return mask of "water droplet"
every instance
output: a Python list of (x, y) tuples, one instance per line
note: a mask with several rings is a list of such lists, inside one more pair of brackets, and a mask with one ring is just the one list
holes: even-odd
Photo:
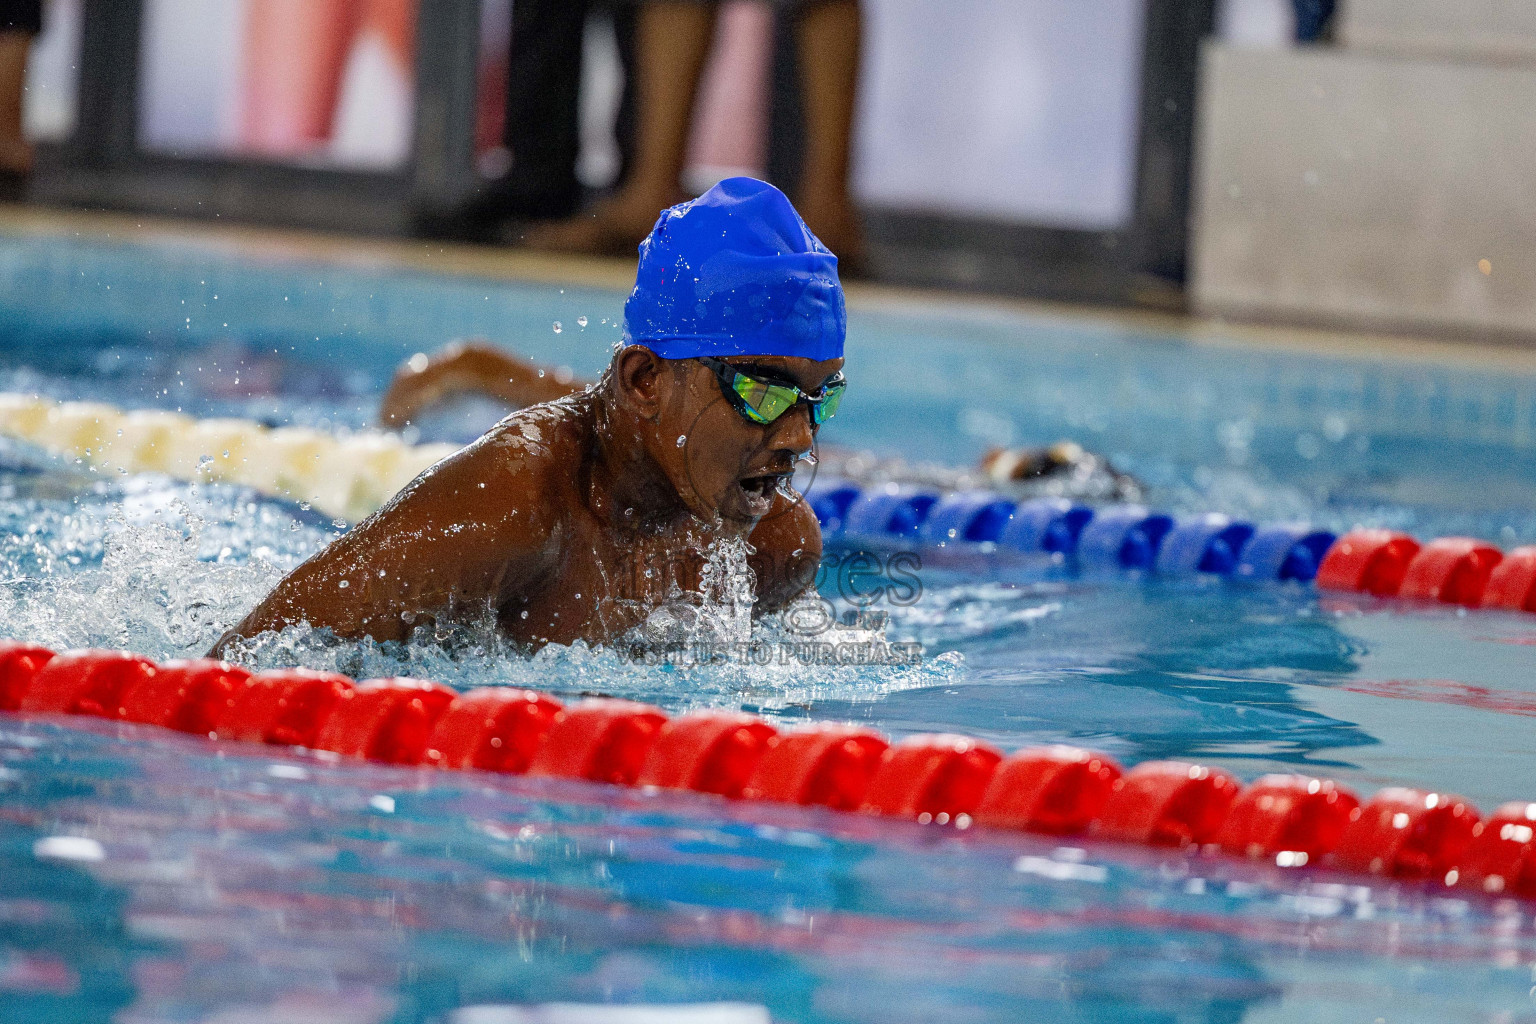
[(582, 315), (577, 318), (577, 323), (579, 327), (585, 328), (589, 322), (588, 317)]
[(340, 589), (346, 589), (350, 586), (349, 581), (345, 580), (341, 580), (338, 585)]
[(560, 321), (555, 321), (553, 324), (553, 332), (557, 334), (561, 333), (563, 329), (562, 325)]
[(676, 442), (676, 446), (680, 448), (686, 444), (687, 440), (687, 436), (685, 435), (679, 435)]
[(805, 453), (802, 458), (808, 465), (815, 466), (819, 463), (819, 457), (814, 449)]

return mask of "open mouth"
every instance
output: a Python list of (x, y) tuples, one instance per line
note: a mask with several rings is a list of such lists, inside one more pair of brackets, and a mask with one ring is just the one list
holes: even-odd
[(747, 507), (752, 514), (758, 516), (765, 514), (772, 505), (774, 495), (789, 479), (790, 473), (770, 473), (740, 478), (738, 484), (746, 499)]

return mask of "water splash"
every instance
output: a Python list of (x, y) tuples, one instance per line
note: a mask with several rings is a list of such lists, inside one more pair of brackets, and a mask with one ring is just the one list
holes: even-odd
[[(328, 524), (289, 505), (226, 486), (191, 486), (147, 475), (108, 485), (83, 479), (68, 489), (51, 473), (50, 496), (0, 498), (0, 617), (5, 635), (62, 649), (91, 646), (126, 648), (160, 659), (201, 656), (290, 570), (338, 536)], [(302, 665), (365, 677), (404, 675), (434, 679), (459, 688), (507, 683), (571, 696), (600, 693), (652, 701), (674, 710), (729, 705), (771, 713), (821, 699), (868, 700), (898, 690), (942, 684), (962, 671), (959, 656), (865, 664), (818, 663), (807, 655), (808, 644), (831, 641), (795, 625), (792, 612), (753, 620), (754, 579), (744, 540), (716, 546), (705, 561), (700, 593), (674, 595), (653, 623), (648, 644), (550, 646), (532, 656), (501, 634), (489, 607), (419, 630), (405, 644), (346, 641), (306, 625), (261, 635), (232, 649), (230, 658), (260, 668)], [(884, 634), (838, 629), (836, 641), (878, 651)], [(667, 648), (691, 652), (688, 658), (666, 657)]]
[[(39, 555), (38, 548), (6, 554), (7, 578), (0, 588), (0, 617), (8, 634), (60, 649), (90, 646), (110, 646), (137, 650), (159, 657), (201, 655), (281, 577), (283, 569), (270, 558), (273, 549), (239, 563), (232, 560), (233, 549), (226, 543), (211, 547), (205, 521), (182, 500), (129, 502), (102, 515), (88, 511), (69, 516), (75, 529), (52, 538), (49, 550), (30, 573), (20, 564), (27, 554)], [(100, 551), (98, 565), (76, 566), (81, 548)], [(90, 539), (83, 546), (78, 543), (81, 534)]]

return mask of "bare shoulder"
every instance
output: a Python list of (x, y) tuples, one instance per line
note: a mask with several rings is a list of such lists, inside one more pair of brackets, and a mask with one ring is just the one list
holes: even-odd
[(430, 589), (444, 588), (457, 598), (486, 597), (495, 599), (509, 588), (516, 590), (543, 576), (555, 562), (566, 527), (580, 455), (580, 424), (577, 412), (540, 405), (508, 416), (480, 438), (425, 471), (333, 548), (334, 554), (349, 552), (356, 559), (382, 562), (395, 559), (398, 572)]
[(396, 504), (445, 506), (442, 511), (462, 520), (488, 516), (495, 519), (518, 516), (524, 535), (546, 534), (557, 526), (566, 494), (573, 486), (583, 458), (587, 428), (578, 409), (563, 401), (522, 409), (504, 418), (481, 437), (423, 473), (382, 510), (387, 515)]
[(757, 578), (758, 611), (779, 610), (814, 584), (822, 552), (822, 537), (817, 517), (803, 497), (798, 495), (791, 497), (782, 493), (776, 497), (773, 508), (754, 528), (749, 539), (755, 550), (751, 563)]

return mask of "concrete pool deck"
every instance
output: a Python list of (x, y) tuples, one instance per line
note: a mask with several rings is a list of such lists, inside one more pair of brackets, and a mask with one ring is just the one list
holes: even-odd
[[(0, 204), (0, 235), (68, 237), (210, 249), (224, 255), (333, 262), (350, 266), (540, 284), (563, 284), (624, 292), (633, 285), (633, 261), (539, 253), (526, 250), (424, 240), (381, 238), (126, 214)], [(1170, 312), (1084, 305), (852, 282), (846, 286), (850, 305), (857, 310), (897, 309), (907, 313), (1020, 316), (1226, 348), (1293, 352), (1311, 355), (1494, 370), (1536, 375), (1536, 346), (1510, 340), (1340, 331), (1297, 325), (1248, 323)]]

